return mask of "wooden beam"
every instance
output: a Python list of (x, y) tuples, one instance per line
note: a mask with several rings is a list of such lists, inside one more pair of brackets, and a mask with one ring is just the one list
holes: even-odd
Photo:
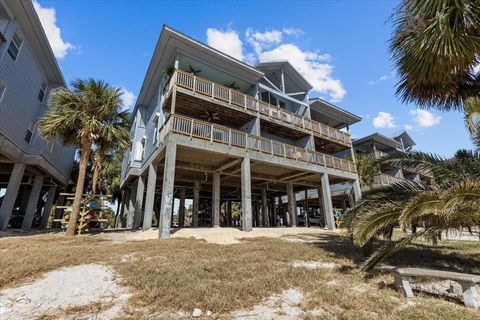
[(214, 170), (221, 172), (222, 172), (227, 169), (238, 164), (243, 160), (241, 159), (236, 159), (232, 161), (230, 161), (230, 160), (223, 163), (218, 167)]

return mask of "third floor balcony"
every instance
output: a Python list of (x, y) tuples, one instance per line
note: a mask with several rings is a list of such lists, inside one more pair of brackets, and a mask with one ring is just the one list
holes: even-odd
[(316, 137), (338, 145), (345, 149), (351, 147), (351, 139), (349, 134), (319, 122), (315, 121), (308, 117), (298, 115), (292, 112), (270, 104), (247, 94), (181, 70), (177, 69), (173, 74), (169, 84), (165, 88), (165, 97), (169, 96), (174, 85), (185, 93), (193, 95), (199, 95), (203, 98), (208, 100), (252, 115), (259, 116), (261, 120), (270, 122), (273, 124), (291, 128), (302, 132), (306, 134), (312, 134)]

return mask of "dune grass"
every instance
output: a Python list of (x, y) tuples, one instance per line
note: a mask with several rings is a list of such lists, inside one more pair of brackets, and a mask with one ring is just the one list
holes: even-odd
[[(407, 303), (402, 294), (391, 288), (393, 278), (386, 273), (369, 277), (358, 271), (358, 262), (363, 259), (362, 252), (351, 245), (348, 238), (341, 235), (326, 235), (314, 236), (321, 242), (304, 244), (275, 239), (260, 238), (229, 246), (212, 244), (192, 239), (172, 239), (165, 241), (150, 240), (119, 243), (87, 236), (68, 239), (58, 235), (38, 235), (29, 237), (0, 238), (0, 288), (17, 286), (37, 278), (46, 272), (62, 267), (96, 262), (112, 266), (121, 278), (121, 282), (134, 293), (127, 315), (133, 319), (182, 310), (190, 312), (195, 308), (212, 311), (220, 318), (227, 317), (228, 312), (254, 306), (272, 294), (294, 287), (306, 294), (301, 308), (306, 311), (320, 308), (324, 310), (323, 319), (471, 319), (480, 317), (480, 312), (467, 309), (461, 305), (420, 294), (413, 304)], [(477, 243), (442, 242), (436, 247), (421, 243), (407, 248), (388, 261), (401, 266), (413, 265), (475, 273), (480, 274), (480, 255)], [(309, 269), (292, 267), (292, 262), (297, 260), (331, 262), (338, 266), (333, 269)], [(379, 281), (385, 281), (386, 287), (380, 289)], [(316, 318), (307, 313), (306, 319)], [(312, 240), (312, 235), (304, 235)]]

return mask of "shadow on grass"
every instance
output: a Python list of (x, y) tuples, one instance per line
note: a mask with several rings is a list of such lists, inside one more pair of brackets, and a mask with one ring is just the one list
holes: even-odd
[[(384, 263), (397, 267), (414, 267), (427, 268), (465, 273), (480, 274), (480, 243), (475, 243), (443, 242), (437, 245), (422, 243), (415, 243), (395, 253), (385, 260)], [(338, 235), (319, 235), (314, 237), (319, 241), (311, 244), (315, 247), (331, 253), (337, 258), (348, 259), (360, 266), (367, 258), (362, 248), (356, 247), (348, 236)], [(371, 253), (387, 242), (382, 240), (377, 240), (372, 243)], [(343, 270), (348, 273), (351, 270)]]

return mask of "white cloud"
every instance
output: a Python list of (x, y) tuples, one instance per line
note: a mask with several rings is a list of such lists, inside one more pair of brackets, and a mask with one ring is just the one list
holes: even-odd
[(413, 126), (409, 124), (407, 124), (404, 126), (405, 130), (409, 131), (413, 129)]
[(441, 119), (441, 116), (437, 116), (426, 110), (417, 109), (413, 110), (410, 110), (410, 113), (413, 119), (413, 121), (422, 127), (430, 127), (440, 123)]
[(282, 40), (282, 32), (274, 29), (269, 31), (262, 32), (256, 31), (249, 27), (246, 31), (245, 36), (247, 41), (253, 48), (256, 54), (260, 55), (262, 51), (275, 45), (279, 44)]
[(368, 85), (372, 85), (380, 83), (380, 82), (388, 80), (394, 77), (395, 75), (394, 71), (393, 71), (388, 74), (380, 76), (378, 79), (368, 81), (367, 83)]
[(212, 47), (229, 55), (239, 60), (244, 60), (243, 48), (243, 44), (237, 32), (233, 30), (229, 30), (225, 31), (213, 28), (207, 28), (207, 44)]
[(375, 128), (394, 128), (398, 126), (395, 123), (395, 119), (390, 113), (384, 112), (379, 112), (377, 116), (373, 119), (373, 124)]
[(292, 43), (283, 43), (284, 36), (291, 36), (303, 33), (302, 29), (294, 28), (284, 28), (281, 30), (272, 29), (261, 32), (248, 27), (245, 33), (245, 39), (251, 49), (247, 51), (237, 32), (230, 29), (224, 31), (213, 28), (207, 28), (207, 43), (211, 46), (221, 51), (254, 66), (255, 62), (282, 61), (288, 60), (306, 79), (313, 86), (313, 90), (321, 94), (328, 95), (331, 102), (338, 102), (345, 96), (346, 92), (340, 80), (334, 78), (332, 74), (334, 69), (332, 65), (327, 63), (331, 57), (327, 54), (322, 54), (317, 50), (312, 51), (300, 49), (298, 46)]
[(286, 27), (282, 29), (283, 33), (284, 33), (289, 36), (297, 36), (301, 35), (305, 33), (302, 29), (298, 28), (290, 27)]
[(70, 43), (63, 40), (61, 35), (61, 31), (56, 22), (56, 12), (54, 8), (49, 8), (43, 7), (35, 0), (34, 0), (33, 5), (38, 15), (51, 47), (56, 58), (61, 59), (65, 58), (69, 51), (76, 47)]
[(318, 52), (304, 51), (295, 45), (290, 43), (286, 44), (282, 44), (275, 48), (269, 51), (263, 52), (259, 55), (259, 60), (262, 62), (288, 60), (305, 78), (313, 87), (313, 90), (319, 93), (329, 95), (329, 99), (333, 102), (339, 101), (345, 96), (346, 92), (340, 80), (333, 78), (332, 74), (333, 70), (333, 66), (325, 62), (331, 58), (328, 54), (319, 54)]
[(122, 88), (122, 101), (125, 108), (131, 109), (134, 107), (137, 97), (134, 93), (123, 87)]

